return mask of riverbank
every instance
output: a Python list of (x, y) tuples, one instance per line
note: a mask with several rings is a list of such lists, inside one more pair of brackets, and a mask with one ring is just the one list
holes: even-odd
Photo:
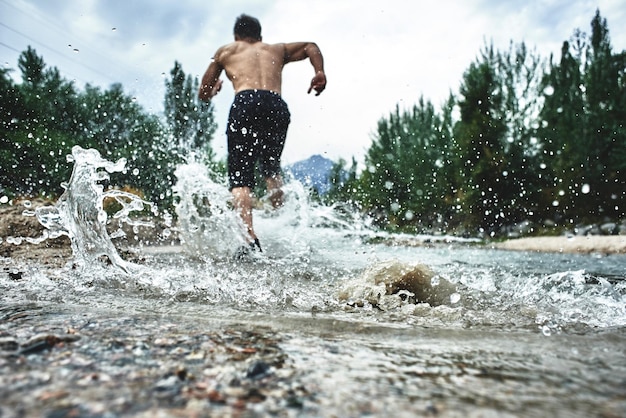
[(568, 237), (564, 236), (550, 237), (530, 237), (513, 239), (491, 245), (493, 248), (507, 250), (542, 252), (577, 253), (626, 254), (626, 236), (619, 235), (617, 236), (574, 236)]
[[(47, 203), (36, 199), (31, 204), (0, 205), (0, 256), (36, 261), (55, 266), (61, 265), (71, 257), (70, 241), (67, 237), (45, 240), (37, 245), (27, 242), (40, 239), (45, 231), (34, 216), (24, 216), (24, 209), (30, 210)], [(587, 235), (585, 236), (556, 236), (526, 237), (506, 240), (502, 242), (483, 244), (489, 248), (513, 251), (596, 254), (626, 254), (626, 235)], [(158, 224), (155, 228), (142, 228), (138, 233), (124, 224), (121, 229), (127, 229), (127, 236), (114, 241), (117, 248), (133, 247), (140, 240), (149, 245), (158, 245), (153, 235), (159, 235), (164, 227)], [(444, 238), (435, 240), (431, 237), (408, 237), (405, 235), (385, 240), (388, 245), (419, 246), (432, 246), (452, 243), (463, 245), (464, 241), (449, 242)], [(116, 224), (109, 227), (110, 232), (120, 230), (120, 225)], [(174, 237), (170, 237), (168, 244), (178, 240)], [(470, 242), (475, 246), (475, 241)]]

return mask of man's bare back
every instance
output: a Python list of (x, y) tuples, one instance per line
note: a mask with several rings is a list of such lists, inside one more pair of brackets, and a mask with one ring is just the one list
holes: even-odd
[(200, 99), (208, 101), (221, 90), (222, 82), (219, 77), (223, 70), (231, 82), (236, 93), (250, 89), (266, 90), (281, 94), (282, 78), (282, 72), (284, 65), (290, 62), (298, 61), (308, 58), (315, 70), (315, 75), (308, 91), (315, 90), (318, 95), (325, 89), (326, 79), (323, 68), (323, 59), (320, 51), (315, 43), (307, 42), (268, 44), (256, 39), (248, 38), (242, 39), (236, 38), (235, 42), (225, 45), (218, 49), (202, 79), (199, 95)]
[(235, 93), (245, 90), (252, 89), (268, 90), (280, 94), (281, 88), (282, 70), (284, 66), (285, 49), (284, 44), (276, 44), (272, 45), (261, 42), (236, 41), (219, 49), (215, 54), (214, 61), (223, 67), (229, 80), (232, 82)]

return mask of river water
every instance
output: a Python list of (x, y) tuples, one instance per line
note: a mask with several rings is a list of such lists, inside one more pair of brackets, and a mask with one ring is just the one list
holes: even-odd
[[(101, 213), (102, 174), (74, 176), (60, 202), (37, 216), (54, 231), (73, 236), (74, 261), (59, 269), (32, 263), (10, 267), (24, 272), (20, 280), (0, 273), (3, 311), (0, 333), (22, 342), (33, 334), (79, 329), (80, 340), (61, 343), (65, 350), (75, 349), (62, 360), (58, 343), (46, 351), (7, 356), (0, 360), (0, 394), (6, 401), (0, 416), (63, 416), (73, 411), (80, 416), (400, 416), (626, 416), (626, 255), (507, 252), (455, 237), (390, 235), (376, 231), (352, 212), (313, 204), (298, 182), (286, 184), (286, 205), (276, 212), (261, 208), (255, 211), (255, 226), (265, 252), (241, 263), (233, 261), (232, 253), (241, 243), (238, 221), (226, 204), (228, 190), (212, 180), (201, 165), (191, 163), (179, 168), (176, 192), (178, 224), (169, 224), (170, 216), (156, 213), (172, 228), (159, 232), (158, 246), (126, 238), (124, 246), (132, 249), (132, 257), (118, 255), (121, 244), (100, 230), (95, 236), (69, 230), (98, 230), (93, 224), (107, 222)], [(230, 335), (240, 335), (238, 362), (205, 348), (209, 337), (220, 341)], [(122, 168), (87, 156), (87, 173), (114, 172)], [(145, 383), (153, 395), (137, 395), (140, 370), (152, 367), (155, 382)], [(121, 218), (141, 206), (138, 199), (118, 194), (124, 208)], [(80, 364), (99, 377), (99, 384), (76, 384), (85, 373)], [(167, 386), (168, 370), (184, 368), (175, 385)], [(122, 351), (127, 347), (128, 360), (122, 368), (116, 366)], [(67, 388), (61, 401), (51, 394), (60, 393), (54, 382)], [(250, 368), (256, 365), (262, 369), (259, 379)], [(170, 397), (159, 399), (165, 386)], [(109, 259), (108, 265), (99, 261), (104, 253)], [(151, 228), (144, 221), (133, 228)], [(146, 361), (147, 352), (158, 366)]]

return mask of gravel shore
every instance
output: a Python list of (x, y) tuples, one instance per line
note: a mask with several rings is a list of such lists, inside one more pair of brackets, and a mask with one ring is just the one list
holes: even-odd
[(544, 252), (575, 253), (626, 254), (626, 236), (619, 236), (577, 236), (567, 237), (563, 236), (553, 237), (531, 237), (508, 240), (500, 243), (494, 244), (493, 247), (499, 249), (510, 250)]
[[(70, 243), (68, 237), (62, 237), (52, 240), (47, 240), (39, 244), (29, 244), (24, 238), (36, 239), (42, 236), (44, 229), (34, 216), (24, 216), (25, 205), (16, 203), (12, 205), (0, 205), (0, 256), (8, 257), (20, 260), (32, 260), (50, 266), (61, 266), (70, 259), (71, 255)], [(559, 236), (527, 237), (507, 240), (502, 242), (487, 244), (490, 248), (517, 251), (568, 253), (626, 254), (626, 235), (588, 235), (586, 236)], [(150, 235), (156, 233), (148, 228), (143, 228), (141, 239), (147, 242), (155, 240)], [(134, 243), (125, 238), (116, 241), (115, 245), (119, 248), (130, 246)], [(426, 244), (420, 240), (411, 239), (401, 244), (420, 246)], [(29, 205), (29, 210), (48, 203), (37, 199)], [(21, 238), (22, 244), (16, 245), (7, 241), (11, 241), (11, 237)], [(112, 230), (119, 229), (118, 224), (108, 228)]]

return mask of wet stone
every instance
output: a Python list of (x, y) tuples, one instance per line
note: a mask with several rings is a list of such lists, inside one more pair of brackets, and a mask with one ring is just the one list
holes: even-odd
[(296, 408), (307, 401), (306, 395), (290, 387), (289, 376), (295, 375), (285, 363), (286, 355), (279, 347), (280, 340), (272, 330), (261, 327), (251, 330), (244, 326), (206, 328), (200, 324), (162, 324), (143, 317), (110, 318), (84, 313), (73, 315), (43, 312), (36, 306), (5, 308), (2, 313), (13, 319), (17, 313), (23, 314), (19, 320), (0, 321), (0, 396), (8, 417), (17, 416), (152, 416), (158, 412), (164, 416), (188, 416), (192, 411), (199, 416), (232, 416), (242, 412), (279, 405)]
[(80, 337), (76, 335), (63, 335), (41, 334), (33, 337), (23, 344), (19, 354), (24, 355), (34, 354), (53, 348), (55, 345), (64, 343), (77, 341)]
[(23, 272), (22, 272), (18, 270), (9, 270), (8, 273), (8, 275), (11, 280), (15, 280), (17, 281), (22, 279), (23, 277)]
[(271, 369), (269, 365), (263, 361), (256, 361), (249, 367), (246, 373), (246, 378), (253, 379), (260, 379), (270, 374)]
[(17, 340), (13, 338), (9, 337), (0, 337), (0, 351), (17, 351), (19, 347), (19, 344)]

